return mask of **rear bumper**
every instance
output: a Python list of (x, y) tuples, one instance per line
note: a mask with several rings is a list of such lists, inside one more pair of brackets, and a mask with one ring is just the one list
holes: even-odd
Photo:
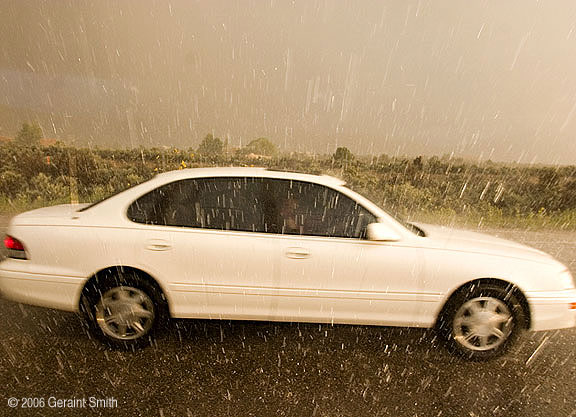
[(78, 311), (79, 298), (85, 280), (84, 278), (31, 273), (13, 270), (7, 265), (11, 262), (7, 261), (0, 264), (0, 295), (5, 298), (22, 303), (47, 307), (69, 311)]
[(576, 309), (570, 309), (572, 303), (576, 303), (576, 289), (569, 289), (571, 290), (557, 291), (529, 292), (526, 294), (531, 310), (531, 329), (536, 331), (543, 330), (547, 330), (576, 327)]

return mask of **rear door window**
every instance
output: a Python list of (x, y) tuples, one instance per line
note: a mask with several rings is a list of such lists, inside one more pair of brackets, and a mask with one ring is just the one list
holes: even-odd
[(263, 217), (260, 199), (261, 179), (246, 177), (230, 178), (224, 177), (181, 180), (165, 185), (148, 193), (137, 200), (129, 207), (127, 214), (132, 221), (140, 223), (184, 227), (261, 232), (266, 231), (266, 226), (263, 222)]

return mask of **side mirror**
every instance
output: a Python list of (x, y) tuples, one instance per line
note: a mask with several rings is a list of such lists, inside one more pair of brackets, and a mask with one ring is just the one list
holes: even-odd
[(367, 239), (373, 241), (398, 241), (402, 238), (393, 230), (387, 225), (383, 223), (372, 223), (367, 226)]

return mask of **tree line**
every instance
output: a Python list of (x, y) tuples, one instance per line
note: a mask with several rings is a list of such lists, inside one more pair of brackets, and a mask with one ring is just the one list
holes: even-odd
[(225, 141), (208, 134), (196, 149), (162, 148), (117, 149), (79, 148), (62, 145), (42, 146), (28, 142), (6, 143), (0, 146), (0, 210), (12, 207), (17, 210), (29, 207), (70, 201), (72, 193), (80, 201), (94, 201), (149, 179), (158, 173), (178, 169), (209, 166), (262, 166), (268, 168), (338, 176), (346, 180), (349, 186), (393, 213), (404, 217), (427, 218), (432, 215), (472, 218), (478, 221), (500, 219), (552, 219), (561, 227), (576, 229), (576, 166), (535, 166), (486, 162), (476, 163), (450, 157), (392, 157), (387, 155), (371, 156), (355, 156), (348, 148), (340, 147), (332, 155), (313, 155), (294, 153), (281, 153), (273, 142), (265, 138), (257, 138), (241, 149), (230, 150)]

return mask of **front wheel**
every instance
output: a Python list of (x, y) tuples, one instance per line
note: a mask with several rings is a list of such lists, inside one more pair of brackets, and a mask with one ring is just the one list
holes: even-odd
[(450, 348), (454, 351), (471, 360), (485, 360), (497, 357), (506, 352), (522, 330), (524, 317), (523, 309), (518, 299), (511, 290), (491, 285), (481, 285), (472, 287), (455, 296), (447, 309), (444, 324), (444, 332)]

